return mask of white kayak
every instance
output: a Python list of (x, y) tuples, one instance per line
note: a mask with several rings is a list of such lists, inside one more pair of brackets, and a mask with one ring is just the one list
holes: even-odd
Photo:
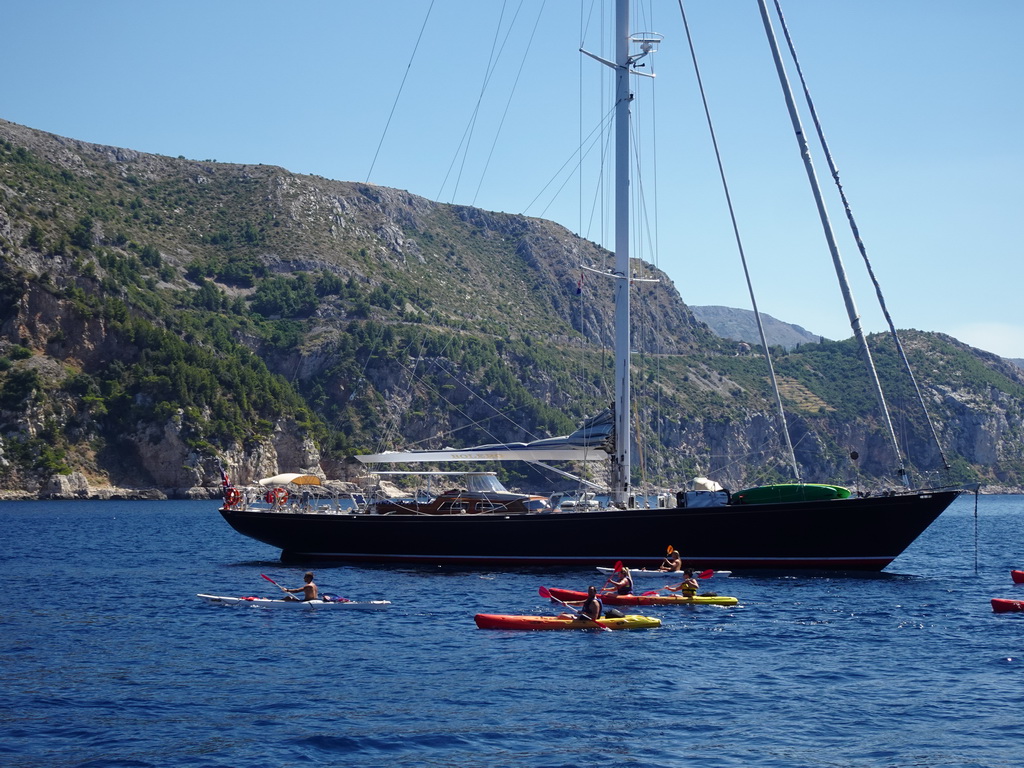
[[(652, 579), (667, 579), (669, 583), (683, 580), (682, 571), (665, 571), (641, 569), (632, 569), (631, 567), (630, 572), (634, 579), (643, 579), (647, 580)], [(615, 569), (610, 567), (597, 567), (598, 571), (607, 577), (615, 573)], [(713, 575), (716, 576), (730, 576), (733, 571), (725, 570), (716, 570)]]
[(207, 602), (213, 604), (236, 606), (242, 605), (269, 608), (341, 609), (364, 610), (381, 610), (390, 605), (390, 600), (354, 601), (342, 599), (304, 601), (294, 600), (275, 599), (262, 597), (233, 597), (199, 594), (196, 596)]

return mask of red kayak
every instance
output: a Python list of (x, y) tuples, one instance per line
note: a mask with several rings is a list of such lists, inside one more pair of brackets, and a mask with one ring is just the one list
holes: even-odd
[(1014, 583), (1019, 584), (1024, 584), (1024, 570), (1011, 570), (1011, 577)]
[[(598, 594), (599, 599), (606, 605), (708, 605), (714, 605), (733, 606), (738, 604), (738, 598), (730, 596), (702, 595), (687, 597), (680, 594), (668, 595), (634, 595)], [(552, 588), (549, 591), (551, 597), (558, 601), (578, 603), (586, 599), (587, 592)]]
[(993, 598), (991, 601), (993, 611), (998, 613), (1013, 612), (1024, 612), (1024, 600), (1016, 600)]

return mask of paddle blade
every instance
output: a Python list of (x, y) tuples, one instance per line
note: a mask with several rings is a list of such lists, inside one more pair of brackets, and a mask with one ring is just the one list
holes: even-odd
[(667, 554), (671, 555), (674, 551), (674, 547), (672, 545), (668, 545), (667, 550)]
[(699, 579), (706, 579), (711, 577), (715, 574), (713, 569), (709, 569), (700, 573), (698, 576)]
[(539, 596), (549, 599), (551, 598), (551, 594), (549, 590), (545, 587), (541, 586), (538, 591)]
[(621, 572), (622, 568), (623, 568), (623, 564), (621, 560), (615, 562), (614, 569), (613, 569), (615, 573)]
[(262, 578), (273, 584), (283, 591), (287, 591), (284, 587), (279, 584), (269, 577), (264, 574), (260, 574)]

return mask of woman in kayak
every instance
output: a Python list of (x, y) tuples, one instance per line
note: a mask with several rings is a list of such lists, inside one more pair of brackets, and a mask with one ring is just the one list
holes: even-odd
[(687, 569), (683, 571), (684, 579), (682, 582), (674, 587), (667, 585), (663, 588), (670, 592), (681, 592), (684, 597), (692, 597), (696, 595), (699, 585), (693, 574), (693, 570)]
[[(288, 593), (303, 593), (302, 601), (309, 601), (318, 599), (318, 589), (313, 580), (314, 576), (313, 572), (306, 572), (304, 576), (305, 583), (302, 587), (296, 588), (287, 588), (283, 590)], [(298, 601), (298, 598), (289, 595), (284, 598), (287, 600)]]
[(610, 585), (601, 591), (603, 592), (614, 592), (619, 595), (627, 595), (632, 594), (634, 585), (630, 570), (624, 566), (619, 574), (619, 578), (615, 580), (614, 575), (609, 579)]

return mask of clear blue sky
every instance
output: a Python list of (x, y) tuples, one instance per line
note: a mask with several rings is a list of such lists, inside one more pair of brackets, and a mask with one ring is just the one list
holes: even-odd
[[(576, 53), (582, 39), (595, 50), (599, 21), (570, 0), (435, 0), (415, 57), (411, 58), (430, 0), (268, 2), (261, 0), (145, 1), (7, 0), (3, 12), (5, 76), (0, 87), (0, 118), (76, 139), (172, 156), (282, 166), (291, 171), (402, 188), (433, 199), (550, 218), (596, 241), (608, 242), (608, 226), (590, 212), (588, 183), (571, 179), (551, 203), (560, 179), (531, 204), (596, 123), (588, 90), (582, 111), (580, 78), (603, 68)], [(1003, 356), (1024, 358), (1021, 243), (1024, 118), (1024, 3), (1019, 0), (783, 0), (783, 10), (870, 256), (897, 326), (942, 332)], [(689, 0), (686, 6), (762, 311), (831, 338), (848, 338), (849, 329), (753, 0)], [(657, 81), (637, 83), (638, 121), (656, 127), (657, 147), (646, 146), (643, 191), (656, 248), (639, 253), (667, 272), (686, 303), (750, 307), (717, 180), (676, 0), (645, 2), (632, 28), (663, 33), (666, 38), (652, 64)], [(867, 330), (885, 328), (849, 237), (839, 241)], [(506, 41), (483, 96), (467, 152), (458, 152), (481, 92), (496, 36)], [(837, 201), (828, 206), (838, 229), (846, 223)], [(827, 167), (817, 158), (818, 175), (829, 184)]]

